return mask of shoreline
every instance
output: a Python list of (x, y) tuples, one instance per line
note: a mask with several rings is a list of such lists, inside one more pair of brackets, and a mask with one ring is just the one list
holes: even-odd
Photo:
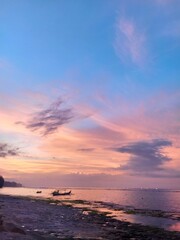
[[(173, 240), (180, 239), (180, 232), (172, 232), (159, 228), (121, 221), (115, 219), (107, 215), (107, 213), (99, 212), (95, 210), (91, 210), (84, 206), (77, 208), (68, 202), (66, 203), (60, 200), (34, 198), (34, 197), (11, 196), (7, 195), (0, 195), (0, 238), (4, 240), (9, 239), (27, 240), (32, 239), (102, 239), (137, 239), (141, 240), (146, 239), (166, 239)], [(83, 200), (79, 203), (83, 204)]]

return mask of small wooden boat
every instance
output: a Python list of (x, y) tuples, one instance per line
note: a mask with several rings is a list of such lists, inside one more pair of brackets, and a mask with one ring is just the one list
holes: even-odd
[(42, 191), (38, 191), (35, 193), (39, 194), (43, 192)]
[(71, 193), (71, 191), (65, 192), (59, 192), (59, 190), (56, 190), (52, 192), (52, 195), (55, 196), (64, 196), (72, 194)]

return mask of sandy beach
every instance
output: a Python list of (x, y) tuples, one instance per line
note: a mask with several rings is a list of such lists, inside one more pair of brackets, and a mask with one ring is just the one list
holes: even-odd
[(47, 199), (48, 200), (43, 200), (27, 197), (17, 197), (4, 195), (0, 195), (0, 239), (5, 240), (15, 239), (19, 240), (40, 239), (129, 239), (133, 240), (138, 239), (155, 239), (180, 239), (180, 233), (165, 231), (165, 230), (148, 226), (144, 226), (116, 220), (108, 216), (104, 213), (100, 213), (96, 211), (91, 211), (87, 212), (85, 208), (75, 208), (68, 204), (61, 203), (60, 201)]

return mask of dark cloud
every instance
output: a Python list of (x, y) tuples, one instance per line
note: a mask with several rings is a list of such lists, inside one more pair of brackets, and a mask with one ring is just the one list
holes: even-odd
[(19, 148), (13, 148), (7, 144), (5, 143), (0, 143), (0, 157), (3, 158), (7, 157), (8, 156), (15, 156), (19, 155), (19, 151), (18, 153)]
[(57, 101), (53, 103), (46, 109), (35, 113), (31, 119), (26, 123), (20, 122), (16, 122), (16, 124), (22, 124), (26, 126), (29, 129), (33, 131), (39, 131), (39, 130), (44, 134), (42, 135), (47, 135), (52, 133), (56, 131), (59, 127), (65, 124), (70, 122), (75, 117), (73, 112), (71, 108), (67, 108), (63, 107), (64, 102), (62, 99), (58, 99)]
[[(164, 169), (160, 171), (152, 171), (146, 172), (145, 176), (148, 177), (153, 178), (151, 177), (156, 178), (169, 178), (167, 179), (174, 178), (180, 178), (180, 171), (178, 170), (168, 169)], [(138, 175), (136, 174), (131, 174), (132, 176), (134, 175)], [(143, 172), (142, 174), (138, 174), (140, 175), (144, 175)]]
[(163, 170), (162, 165), (166, 162), (172, 160), (164, 154), (161, 152), (162, 148), (173, 145), (172, 144), (172, 142), (167, 140), (161, 139), (155, 139), (151, 141), (141, 141), (117, 148), (113, 148), (113, 150), (122, 153), (126, 153), (130, 154), (130, 157), (128, 162), (125, 166), (121, 166), (120, 169), (123, 170), (132, 170), (133, 172), (146, 173), (146, 172), (151, 173), (155, 171), (159, 171)]
[(78, 151), (87, 152), (91, 152), (95, 150), (94, 148), (81, 148), (79, 149), (78, 150)]

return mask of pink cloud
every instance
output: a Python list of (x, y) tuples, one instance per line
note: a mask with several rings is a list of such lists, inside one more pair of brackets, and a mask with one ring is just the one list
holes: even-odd
[[(30, 101), (16, 101), (12, 98), (8, 102), (1, 95), (0, 114), (2, 120), (0, 129), (6, 132), (19, 134), (21, 142), (20, 147), (25, 145), (27, 146), (24, 150), (25, 154), (31, 153), (33, 157), (30, 160), (23, 156), (13, 159), (7, 159), (4, 170), (12, 169), (17, 169), (26, 172), (44, 172), (42, 171), (52, 172), (58, 169), (59, 173), (75, 173), (79, 171), (88, 174), (108, 173), (113, 169), (117, 169), (118, 173), (124, 174), (119, 168), (120, 165), (125, 165), (129, 157), (127, 154), (111, 151), (112, 147), (120, 147), (128, 144), (132, 142), (147, 141), (157, 138), (162, 138), (170, 141), (174, 144), (165, 150), (172, 160), (167, 163), (167, 169), (176, 169), (179, 164), (179, 153), (178, 145), (179, 139), (178, 131), (179, 127), (177, 119), (177, 104), (179, 97), (178, 93), (169, 94), (162, 93), (149, 97), (138, 103), (130, 102), (122, 97), (118, 98), (114, 97), (112, 102), (106, 95), (100, 95), (96, 96), (97, 105), (93, 107), (86, 103), (75, 105), (76, 111), (88, 116), (86, 118), (78, 119), (78, 124), (66, 125), (62, 127), (53, 134), (42, 138), (37, 134), (31, 132), (19, 125), (14, 124), (18, 119), (26, 121), (31, 113), (38, 110), (38, 104), (30, 103)], [(45, 104), (48, 98), (35, 93), (28, 95), (28, 98), (34, 97), (38, 103)], [(46, 159), (39, 160), (35, 156), (42, 156)], [(12, 142), (13, 136), (8, 141)], [(17, 141), (17, 137), (15, 137), (13, 141)]]
[(146, 51), (145, 46), (146, 38), (143, 32), (139, 30), (135, 22), (131, 20), (123, 18), (119, 18), (116, 24), (116, 29), (115, 48), (116, 52), (119, 58), (123, 61), (127, 61), (127, 60), (137, 65), (142, 65), (145, 59)]

